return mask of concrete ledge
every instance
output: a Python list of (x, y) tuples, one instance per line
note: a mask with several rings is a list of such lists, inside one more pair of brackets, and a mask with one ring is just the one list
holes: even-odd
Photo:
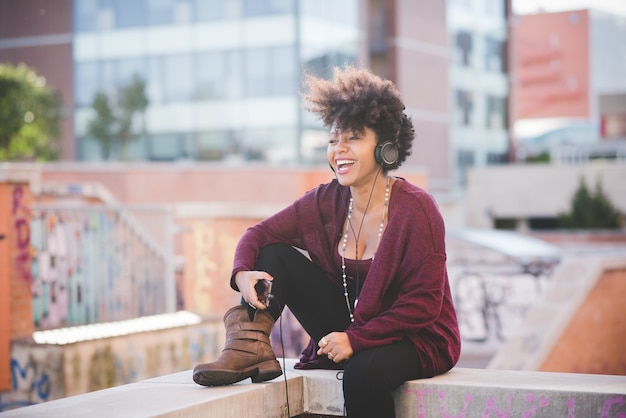
[[(249, 379), (234, 385), (224, 387), (204, 388), (193, 383), (190, 370), (135, 383), (8, 411), (0, 414), (1, 418), (18, 417), (87, 417), (91, 418), (118, 417), (276, 417), (299, 416), (305, 414), (331, 416), (343, 416), (343, 398), (341, 381), (337, 379), (337, 372), (325, 370), (297, 371), (293, 369), (294, 360), (287, 360), (286, 375), (289, 400), (289, 416), (287, 410), (284, 376), (263, 384), (251, 384)], [(458, 368), (442, 376), (407, 382), (395, 392), (398, 417), (432, 417), (517, 416), (585, 418), (626, 416), (626, 376), (590, 375)]]

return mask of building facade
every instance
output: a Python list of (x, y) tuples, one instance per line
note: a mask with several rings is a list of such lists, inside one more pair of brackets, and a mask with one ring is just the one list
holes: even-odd
[(514, 77), (511, 94), (513, 132), (518, 146), (523, 152), (518, 155), (521, 160), (535, 148), (543, 150), (562, 145), (586, 146), (598, 144), (606, 139), (626, 139), (626, 130), (624, 126), (626, 103), (626, 43), (626, 17), (593, 10), (572, 10), (562, 12), (533, 14), (516, 17), (513, 26), (513, 47), (516, 52), (512, 61)]
[(465, 185), (467, 169), (471, 167), (482, 167), (507, 161), (509, 150), (509, 129), (508, 106), (509, 82), (507, 61), (508, 57), (508, 17), (511, 13), (510, 0), (484, 0), (480, 1), (458, 0), (448, 0), (447, 24), (450, 40), (450, 100), (452, 104), (450, 113), (451, 165), (454, 169), (453, 178), (454, 186), (458, 188)]
[(135, 119), (137, 136), (126, 157), (132, 160), (168, 161), (179, 160), (210, 161), (237, 160), (258, 160), (281, 163), (316, 159), (319, 145), (317, 135), (307, 135), (309, 128), (318, 126), (300, 112), (299, 95), (303, 71), (320, 74), (329, 66), (356, 62), (359, 38), (358, 0), (342, 1), (339, 8), (323, 1), (194, 0), (178, 1), (95, 1), (75, 0), (73, 5), (74, 27), (74, 64), (75, 132), (77, 139), (77, 158), (81, 160), (102, 159), (100, 148), (87, 128), (94, 115), (92, 104), (96, 93), (104, 92), (114, 103), (122, 90), (137, 76), (145, 81), (148, 107)]

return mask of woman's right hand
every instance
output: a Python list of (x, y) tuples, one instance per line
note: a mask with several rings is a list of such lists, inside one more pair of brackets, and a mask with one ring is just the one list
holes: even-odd
[(259, 300), (255, 285), (260, 281), (265, 280), (272, 281), (273, 277), (267, 273), (262, 271), (238, 271), (235, 276), (235, 282), (244, 300), (253, 307), (257, 309), (266, 309), (266, 305)]

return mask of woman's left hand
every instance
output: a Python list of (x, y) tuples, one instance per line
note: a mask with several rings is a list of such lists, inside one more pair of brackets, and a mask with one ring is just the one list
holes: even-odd
[(317, 352), (318, 355), (325, 355), (332, 361), (336, 363), (349, 359), (353, 354), (353, 350), (346, 332), (332, 332), (321, 338), (318, 343), (319, 349)]

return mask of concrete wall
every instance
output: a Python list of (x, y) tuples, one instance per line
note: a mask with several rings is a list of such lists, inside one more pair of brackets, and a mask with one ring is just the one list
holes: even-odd
[(467, 227), (492, 228), (494, 218), (505, 218), (526, 219), (532, 217), (557, 217), (559, 213), (570, 211), (571, 201), (583, 177), (590, 190), (595, 191), (596, 184), (599, 180), (604, 191), (611, 201), (622, 213), (626, 213), (626, 164), (605, 161), (596, 163), (580, 165), (566, 165), (542, 164), (493, 166), (488, 168), (474, 168), (469, 171), (468, 184), (466, 193), (467, 217)]
[(488, 365), (489, 369), (540, 371), (576, 373), (626, 375), (626, 319), (623, 307), (626, 296), (626, 258), (617, 256), (613, 258), (580, 255), (565, 259), (556, 269), (549, 284), (527, 312), (524, 320), (501, 347)]
[[(190, 370), (138, 383), (64, 399), (7, 412), (4, 417), (88, 417), (95, 418), (115, 416), (169, 417), (239, 417), (256, 418), (279, 417), (318, 417), (343, 416), (343, 404), (342, 383), (331, 370), (294, 370), (292, 359), (286, 361), (286, 374), (264, 384), (250, 384), (248, 380), (231, 386), (204, 388), (192, 382)], [(397, 418), (492, 417), (517, 417), (620, 418), (626, 414), (626, 377), (536, 372), (489, 371), (484, 370), (455, 368), (444, 375), (406, 382), (394, 392)]]
[(0, 412), (127, 384), (192, 368), (195, 364), (214, 360), (219, 354), (224, 343), (224, 328), (220, 317), (196, 325), (146, 332), (61, 345), (37, 344), (27, 340), (13, 341), (11, 345), (10, 372), (12, 377), (10, 390), (0, 392)]
[(0, 391), (8, 389), (11, 377), (9, 369), (9, 345), (11, 340), (31, 335), (34, 328), (32, 318), (32, 299), (30, 291), (33, 280), (31, 272), (30, 229), (31, 216), (30, 207), (32, 198), (29, 184), (32, 172), (23, 172), (19, 170), (11, 173), (0, 173)]
[(578, 373), (626, 375), (626, 319), (624, 315), (624, 302), (626, 298), (626, 266), (605, 270), (593, 286), (585, 299), (575, 312), (548, 356), (538, 370)]

